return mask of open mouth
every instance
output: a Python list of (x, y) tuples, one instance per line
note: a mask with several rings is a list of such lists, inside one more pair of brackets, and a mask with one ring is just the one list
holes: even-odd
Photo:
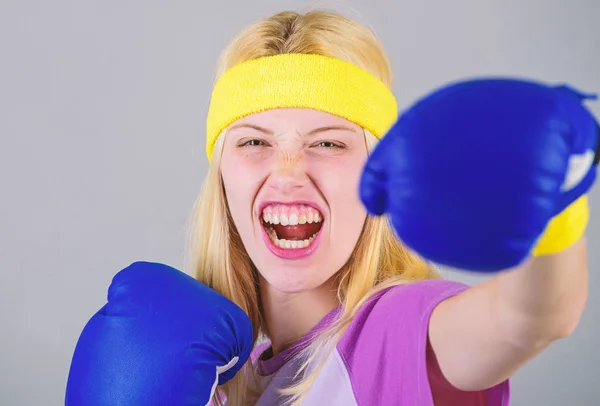
[(286, 250), (298, 250), (308, 248), (312, 246), (323, 225), (323, 215), (314, 207), (304, 204), (285, 205), (283, 204), (272, 204), (263, 208), (262, 215), (262, 224), (268, 237), (273, 245), (278, 248)]

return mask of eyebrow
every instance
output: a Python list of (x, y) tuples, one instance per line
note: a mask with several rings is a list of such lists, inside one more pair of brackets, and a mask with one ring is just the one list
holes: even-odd
[(237, 124), (230, 127), (229, 129), (232, 130), (242, 128), (250, 128), (269, 135), (274, 135), (273, 131), (271, 131), (262, 127), (256, 125), (244, 123), (240, 123), (242, 124)]
[[(355, 129), (351, 127), (340, 125), (329, 126), (319, 127), (308, 132), (307, 135), (314, 135), (322, 132), (336, 130), (348, 131), (357, 133)], [(250, 128), (269, 135), (273, 135), (275, 133), (268, 129), (261, 127), (257, 125), (246, 123), (241, 123), (230, 127), (230, 131), (231, 130), (242, 128)]]
[(333, 125), (335, 126), (330, 126), (320, 127), (313, 130), (308, 133), (308, 135), (313, 135), (322, 132), (334, 130), (338, 130), (354, 132), (356, 133), (355, 129), (350, 127), (339, 125)]

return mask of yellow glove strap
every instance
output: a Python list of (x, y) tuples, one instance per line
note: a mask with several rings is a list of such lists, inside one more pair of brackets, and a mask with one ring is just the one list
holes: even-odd
[(589, 219), (589, 208), (587, 195), (583, 195), (550, 221), (533, 251), (533, 256), (549, 255), (558, 253), (568, 248), (580, 239), (584, 233)]

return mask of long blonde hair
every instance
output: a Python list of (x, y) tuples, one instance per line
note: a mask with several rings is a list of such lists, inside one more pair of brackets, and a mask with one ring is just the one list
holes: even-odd
[[(303, 363), (297, 375), (298, 379), (294, 385), (281, 390), (289, 405), (299, 405), (323, 364), (315, 365), (314, 361), (332, 349), (363, 304), (376, 292), (395, 285), (440, 277), (434, 267), (404, 247), (396, 238), (386, 217), (370, 217), (366, 219), (359, 240), (347, 264), (335, 274), (341, 308), (340, 317), (301, 352)], [(250, 59), (284, 53), (308, 53), (335, 57), (362, 67), (383, 81), (388, 87), (392, 88), (392, 76), (389, 60), (382, 46), (374, 33), (362, 24), (336, 13), (316, 10), (303, 14), (289, 11), (277, 14), (253, 24), (236, 37), (222, 54), (218, 64), (217, 78), (230, 67)], [(194, 209), (190, 233), (189, 259), (191, 271), (197, 279), (230, 299), (248, 314), (254, 327), (254, 342), (267, 331), (261, 308), (257, 271), (243, 245), (229, 212), (219, 168), (223, 139), (222, 135), (216, 143), (212, 161)], [(226, 396), (228, 404), (236, 405), (255, 404), (258, 394), (253, 385), (255, 374), (253, 363), (249, 361), (233, 379), (218, 389), (212, 402), (220, 406)], [(378, 140), (365, 131), (366, 141), (370, 151)]]

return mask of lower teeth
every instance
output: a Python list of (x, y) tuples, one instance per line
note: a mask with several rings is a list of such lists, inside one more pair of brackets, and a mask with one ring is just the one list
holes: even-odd
[(278, 239), (277, 235), (273, 229), (269, 229), (267, 232), (272, 242), (278, 247), (285, 249), (294, 249), (305, 248), (309, 246), (313, 242), (316, 237), (317, 233), (316, 233), (308, 239), (300, 240), (294, 240)]

